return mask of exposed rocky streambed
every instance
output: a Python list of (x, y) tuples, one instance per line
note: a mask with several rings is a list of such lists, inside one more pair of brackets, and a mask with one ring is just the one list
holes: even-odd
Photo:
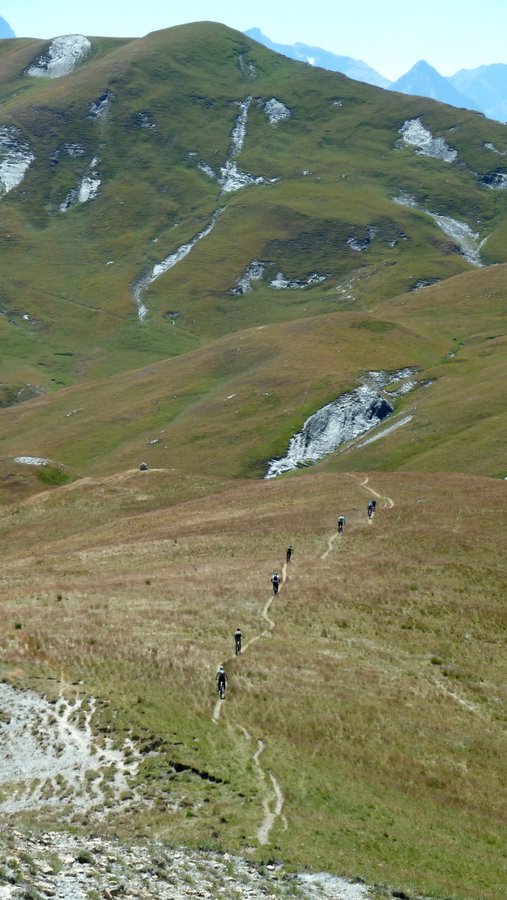
[[(361, 900), (403, 896), (324, 873), (287, 873), (277, 861), (261, 867), (229, 854), (170, 847), (161, 841), (127, 842), (94, 834), (92, 824), (86, 832), (77, 822), (71, 829), (73, 813), (86, 810), (89, 820), (98, 827), (107, 814), (110, 822), (123, 803), (122, 793), (137, 770), (139, 756), (131, 745), (115, 750), (110, 741), (92, 732), (95, 701), (67, 700), (63, 696), (53, 703), (32, 691), (19, 691), (7, 684), (0, 684), (0, 811), (3, 819), (0, 835), (0, 900), (39, 900), (50, 897), (59, 900), (94, 900), (124, 896), (158, 900), (185, 900), (189, 898), (271, 900)], [(19, 813), (30, 812), (33, 822), (38, 810), (53, 808), (53, 830), (29, 830), (20, 824)]]
[(86, 811), (101, 817), (106, 809), (118, 803), (126, 793), (130, 796), (128, 779), (137, 771), (139, 756), (129, 741), (122, 749), (113, 749), (111, 739), (93, 735), (91, 724), (96, 705), (94, 700), (86, 704), (80, 699), (70, 701), (61, 696), (54, 704), (32, 691), (19, 691), (7, 684), (0, 684), (0, 811), (2, 815), (53, 806), (68, 809), (69, 819), (74, 813)]
[[(416, 368), (404, 368), (393, 372), (372, 371), (365, 374), (361, 379), (361, 385), (324, 406), (306, 420), (301, 430), (291, 438), (287, 452), (284, 457), (270, 461), (265, 478), (273, 478), (287, 471), (316, 462), (335, 450), (342, 444), (352, 440), (373, 428), (394, 412), (393, 399), (414, 389), (417, 383), (412, 377), (416, 372)], [(386, 388), (390, 388), (388, 397), (383, 392)]]
[(59, 832), (46, 832), (36, 835), (13, 830), (0, 839), (3, 864), (0, 876), (0, 900), (15, 900), (53, 897), (59, 900), (86, 900), (123, 896), (159, 900), (186, 900), (193, 897), (208, 900), (237, 900), (242, 897), (251, 900), (353, 900), (367, 900), (374, 896), (364, 884), (351, 882), (322, 873), (314, 875), (296, 875), (285, 873), (280, 865), (272, 864), (260, 869), (245, 860), (230, 855), (180, 849), (175, 850), (157, 842), (144, 846), (122, 844), (116, 841), (95, 837), (86, 838)]

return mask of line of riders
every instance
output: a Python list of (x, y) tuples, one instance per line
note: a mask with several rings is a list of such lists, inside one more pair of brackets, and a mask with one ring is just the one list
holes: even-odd
[[(224, 699), (228, 678), (223, 665), (221, 665), (218, 670), (216, 675), (217, 689), (220, 699)], [(242, 638), (242, 633), (239, 625), (234, 634), (235, 650), (235, 655), (241, 654)], [(273, 593), (275, 596), (278, 594), (281, 578), (276, 570), (271, 578)], [(367, 510), (368, 518), (371, 519), (376, 511), (376, 507), (377, 503), (375, 499), (370, 499), (368, 503)], [(337, 525), (337, 530), (339, 534), (343, 534), (345, 525), (345, 516), (339, 515)], [(290, 563), (293, 552), (292, 544), (286, 549), (286, 563)]]

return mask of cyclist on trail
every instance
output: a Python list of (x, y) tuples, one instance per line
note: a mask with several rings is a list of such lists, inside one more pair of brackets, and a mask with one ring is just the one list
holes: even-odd
[(271, 579), (273, 590), (274, 595), (277, 595), (280, 583), (280, 578), (277, 572), (275, 571)]
[(235, 652), (237, 656), (241, 651), (242, 637), (242, 633), (239, 627), (238, 627), (235, 632), (234, 636), (235, 644)]
[(289, 545), (286, 551), (286, 562), (288, 563), (290, 562), (293, 550), (292, 545)]
[(368, 503), (368, 518), (372, 518), (373, 515), (375, 511), (375, 505), (376, 505), (374, 500), (370, 500)]
[(338, 519), (337, 528), (338, 533), (340, 533), (340, 534), (344, 532), (345, 521), (345, 517), (341, 514)]
[(223, 665), (221, 665), (216, 675), (217, 686), (217, 690), (221, 699), (224, 698), (226, 686), (228, 679)]

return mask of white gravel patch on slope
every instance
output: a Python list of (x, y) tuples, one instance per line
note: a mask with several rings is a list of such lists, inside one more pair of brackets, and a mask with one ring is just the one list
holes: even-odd
[(407, 146), (414, 147), (419, 155), (423, 155), (439, 159), (447, 163), (453, 162), (457, 157), (457, 151), (449, 146), (442, 137), (435, 138), (432, 134), (422, 123), (420, 118), (410, 120), (406, 120), (403, 125), (399, 130), (402, 137), (402, 142)]
[(28, 144), (21, 136), (21, 132), (15, 127), (0, 126), (0, 183), (4, 189), (0, 193), (7, 193), (21, 183), (27, 170), (35, 158)]
[[(71, 805), (72, 809), (91, 810), (95, 807), (101, 811), (106, 797), (103, 784), (104, 772), (108, 771), (108, 789), (116, 799), (128, 788), (128, 776), (136, 773), (138, 763), (136, 756), (132, 756), (127, 764), (124, 751), (113, 749), (109, 739), (99, 741), (92, 733), (91, 722), (95, 709), (93, 699), (86, 708), (81, 698), (71, 702), (61, 696), (54, 704), (32, 691), (19, 691), (4, 682), (0, 687), (0, 811), (4, 814), (36, 809), (45, 806)], [(124, 749), (133, 752), (130, 744)]]
[(85, 36), (78, 34), (55, 37), (51, 42), (47, 52), (36, 58), (25, 70), (24, 75), (32, 77), (58, 78), (70, 74), (80, 62), (84, 60), (91, 50), (91, 43)]
[(404, 192), (393, 198), (394, 203), (411, 208), (418, 209), (430, 216), (440, 229), (453, 240), (467, 261), (478, 268), (483, 266), (480, 255), (480, 251), (488, 238), (482, 238), (478, 232), (474, 232), (468, 224), (455, 219), (451, 217), (438, 214), (426, 209), (412, 196)]

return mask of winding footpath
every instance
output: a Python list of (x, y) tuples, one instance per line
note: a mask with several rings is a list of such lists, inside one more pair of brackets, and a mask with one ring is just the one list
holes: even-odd
[[(284, 796), (280, 786), (273, 773), (264, 769), (259, 760), (267, 744), (259, 738), (255, 752), (252, 756), (258, 775), (262, 793), (262, 807), (264, 814), (263, 820), (257, 831), (257, 840), (260, 845), (268, 844), (271, 831), (277, 819), (281, 818), (284, 828), (287, 829), (287, 822), (282, 813), (284, 802)], [(273, 593), (264, 605), (261, 615), (267, 624), (266, 628), (243, 645), (242, 654), (246, 651), (257, 641), (271, 633), (275, 626), (275, 621), (270, 617), (269, 612), (275, 596)], [(224, 701), (218, 698), (215, 703), (212, 714), (212, 722), (218, 726), (224, 705)], [(248, 742), (252, 742), (252, 737), (244, 725), (238, 723), (236, 726)], [(287, 563), (283, 564), (280, 590), (287, 580)], [(271, 784), (271, 789), (268, 785), (267, 775)], [(230, 657), (226, 662), (231, 661), (235, 657)]]
[(361, 483), (360, 481), (360, 486), (381, 500), (385, 501), (385, 508), (394, 508), (394, 501), (389, 497), (385, 495), (381, 494), (370, 487), (366, 487), (369, 483), (369, 479), (367, 475)]
[[(258, 843), (263, 846), (269, 843), (270, 835), (275, 824), (279, 819), (287, 830), (287, 820), (283, 814), (284, 796), (279, 783), (272, 772), (263, 768), (261, 761), (261, 757), (267, 745), (264, 740), (258, 738), (252, 758), (258, 774), (262, 798), (263, 819), (256, 833)], [(243, 645), (242, 654), (250, 649), (254, 643), (270, 635), (276, 624), (269, 614), (276, 595), (272, 593), (262, 608), (261, 615), (266, 624), (265, 628)], [(360, 483), (360, 487), (382, 500), (385, 508), (393, 508), (394, 502), (391, 498), (376, 491), (369, 486), (369, 480), (367, 475)], [(214, 705), (212, 713), (212, 722), (217, 726), (220, 722), (225, 701), (218, 698)], [(342, 538), (342, 534), (335, 532), (327, 539), (327, 546), (320, 559), (325, 560), (333, 549), (337, 540)], [(230, 725), (237, 728), (250, 744), (254, 740), (244, 724), (228, 721)], [(279, 590), (284, 586), (287, 580), (288, 566), (284, 562)], [(225, 662), (233, 661), (235, 657), (231, 656)], [(368, 519), (368, 524), (372, 525), (372, 519)]]
[(332, 550), (336, 539), (340, 536), (338, 531), (328, 538), (327, 544), (327, 548), (320, 558), (322, 560), (326, 559), (329, 554)]

